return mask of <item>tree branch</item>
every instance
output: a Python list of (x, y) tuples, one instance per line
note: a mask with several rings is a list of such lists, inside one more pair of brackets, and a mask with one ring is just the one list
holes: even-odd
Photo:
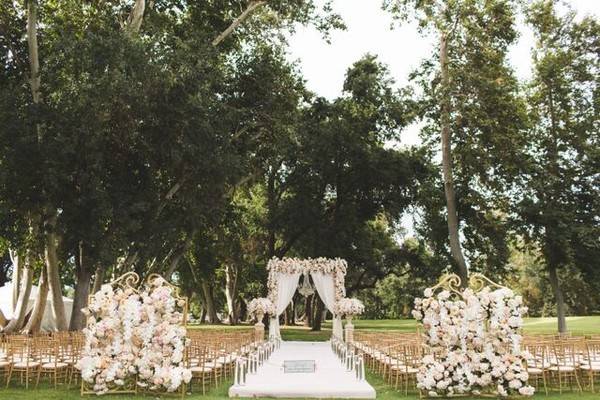
[(145, 0), (136, 0), (134, 5), (128, 18), (127, 24), (126, 28), (128, 32), (133, 33), (138, 33), (141, 27), (143, 19), (145, 8)]
[(254, 10), (262, 6), (268, 2), (265, 0), (256, 0), (250, 2), (244, 11), (236, 18), (233, 21), (227, 28), (212, 41), (212, 45), (215, 47), (217, 46), (225, 39), (240, 25), (247, 19)]

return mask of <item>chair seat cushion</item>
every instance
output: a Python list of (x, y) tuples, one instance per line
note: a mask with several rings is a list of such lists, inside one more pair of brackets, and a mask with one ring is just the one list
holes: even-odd
[(529, 367), (527, 370), (528, 373), (533, 374), (540, 374), (544, 371), (540, 368), (533, 367)]
[(566, 372), (570, 372), (575, 370), (575, 367), (573, 366), (553, 366), (549, 368), (549, 370), (554, 371)]
[(30, 363), (22, 362), (18, 362), (12, 365), (15, 368), (28, 368), (26, 367), (32, 368), (37, 367), (41, 364), (38, 362), (28, 362)]
[(8, 366), (11, 364), (9, 361), (0, 361), (0, 368)]
[(68, 366), (68, 364), (63, 362), (60, 362), (56, 363), (52, 362), (50, 363), (46, 363), (41, 366), (43, 369), (47, 369), (64, 368)]
[(584, 364), (586, 365), (582, 365), (579, 367), (583, 370), (594, 371), (600, 371), (600, 365), (594, 364), (590, 365), (588, 364)]
[(212, 368), (207, 366), (196, 366), (190, 368), (191, 372), (194, 373), (211, 372), (212, 370)]

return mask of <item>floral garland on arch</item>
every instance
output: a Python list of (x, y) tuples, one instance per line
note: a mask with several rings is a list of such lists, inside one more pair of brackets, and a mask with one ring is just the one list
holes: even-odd
[(267, 283), (269, 300), (276, 305), (278, 294), (278, 282), (276, 278), (276, 273), (292, 274), (299, 273), (301, 274), (315, 272), (329, 275), (333, 275), (335, 299), (336, 303), (345, 297), (345, 277), (347, 270), (347, 264), (346, 260), (339, 258), (332, 259), (323, 257), (302, 259), (296, 258), (281, 258), (274, 257), (267, 263), (267, 269), (269, 272)]
[[(418, 387), (430, 397), (466, 394), (479, 395), (487, 391), (503, 397), (513, 394), (532, 396), (535, 389), (527, 384), (528, 376), (525, 365), (528, 356), (520, 351), (521, 337), (518, 330), (522, 327), (522, 317), (528, 310), (523, 306), (521, 296), (517, 296), (512, 290), (493, 284), (497, 287), (484, 286), (478, 291), (469, 288), (462, 290), (457, 289), (460, 283), (459, 277), (450, 276), (450, 287), (435, 293), (435, 289), (443, 285), (424, 290), (424, 298), (415, 299), (414, 317), (423, 324), (426, 353), (422, 360), (422, 365), (417, 375)], [(482, 276), (474, 275), (475, 280), (492, 282)]]
[[(139, 282), (139, 277), (133, 273), (128, 273), (111, 284), (103, 285), (100, 291), (90, 297), (89, 305), (84, 311), (87, 316), (87, 326), (84, 330), (85, 343), (79, 363), (83, 383), (91, 386), (91, 392), (99, 395), (111, 392), (136, 392), (136, 385), (146, 390), (174, 392), (191, 380), (191, 371), (184, 367), (184, 354), (187, 343), (185, 327), (181, 325), (187, 311), (186, 299), (177, 297), (174, 288), (158, 275), (151, 275), (139, 294), (131, 285)], [(89, 393), (82, 383), (82, 394)]]

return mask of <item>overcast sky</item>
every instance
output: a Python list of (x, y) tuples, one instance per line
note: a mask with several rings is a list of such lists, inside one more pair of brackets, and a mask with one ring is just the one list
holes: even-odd
[[(346, 70), (353, 63), (367, 53), (376, 54), (380, 60), (388, 65), (391, 74), (398, 86), (406, 85), (409, 73), (417, 67), (421, 61), (435, 51), (433, 40), (418, 33), (415, 24), (404, 23), (400, 28), (390, 29), (392, 20), (389, 14), (381, 10), (381, 0), (334, 0), (334, 10), (340, 14), (344, 20), (348, 30), (333, 32), (330, 44), (326, 43), (318, 32), (314, 28), (300, 27), (290, 40), (289, 60), (297, 61), (307, 83), (308, 88), (319, 95), (332, 99), (340, 95)], [(534, 44), (532, 32), (520, 21), (519, 26), (520, 36), (518, 41), (510, 50), (510, 60), (518, 77), (522, 79), (529, 78), (531, 71), (531, 49)], [(578, 19), (586, 14), (592, 14), (600, 17), (600, 0), (565, 0), (578, 14)], [(411, 145), (419, 143), (418, 126), (414, 125), (409, 127), (403, 132), (399, 143), (393, 145)], [(402, 224), (410, 237), (413, 233), (414, 216), (406, 214), (402, 219)]]

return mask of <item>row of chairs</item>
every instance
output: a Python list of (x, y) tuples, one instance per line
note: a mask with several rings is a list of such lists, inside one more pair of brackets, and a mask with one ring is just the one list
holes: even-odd
[(379, 375), (389, 384), (394, 386), (394, 388), (403, 390), (406, 395), (410, 389), (416, 390), (416, 376), (422, 356), (422, 348), (420, 338), (417, 334), (411, 333), (399, 333), (387, 332), (383, 333), (375, 332), (357, 332), (354, 333), (354, 340), (351, 344), (355, 351), (363, 357), (366, 365), (370, 370)]
[(224, 331), (188, 330), (188, 336), (190, 339), (190, 344), (187, 348), (187, 355), (186, 359), (187, 367), (192, 371), (192, 386), (197, 383), (201, 386), (203, 395), (208, 387), (217, 386), (222, 379), (227, 379), (233, 377), (235, 362), (238, 357), (246, 355), (250, 353), (260, 345), (255, 339), (253, 330), (230, 331)]
[(592, 337), (576, 336), (570, 337), (562, 335), (554, 337), (545, 335), (525, 336), (523, 343), (523, 348), (529, 355), (527, 365), (530, 378), (538, 389), (542, 386), (547, 395), (549, 388), (556, 389), (561, 393), (566, 388), (576, 391), (588, 390), (595, 392), (596, 381), (600, 378), (600, 337)]
[(59, 383), (70, 383), (80, 375), (76, 365), (81, 353), (84, 341), (83, 335), (79, 332), (57, 332), (52, 334), (41, 334), (32, 336), (20, 335), (5, 335), (0, 337), (0, 374), (5, 380), (6, 387), (10, 386), (11, 382), (18, 382), (28, 388), (32, 383), (37, 387), (41, 378), (47, 377), (56, 389)]
[[(538, 390), (542, 388), (547, 395), (549, 389), (560, 391), (568, 389), (575, 391), (589, 390), (594, 392), (600, 377), (600, 337), (572, 336), (564, 333), (563, 335), (550, 335), (524, 336), (521, 348), (525, 353), (527, 360), (526, 367), (528, 371), (530, 383)], [(423, 354), (422, 339), (417, 333), (365, 332), (355, 332), (353, 346), (357, 352), (363, 356), (369, 369), (383, 378), (397, 389), (401, 389), (407, 394), (409, 390), (417, 391), (417, 374)]]
[[(29, 335), (0, 335), (0, 379), (4, 379), (3, 383), (8, 387), (12, 384), (24, 386), (27, 390), (30, 386), (37, 387), (45, 377), (56, 389), (60, 383), (70, 386), (78, 383), (81, 376), (77, 364), (80, 359), (85, 340), (82, 332), (56, 332), (47, 334)], [(254, 342), (254, 331), (246, 329), (238, 331), (222, 331), (188, 330), (189, 345), (186, 349), (185, 364), (192, 371), (193, 381), (201, 384), (203, 395), (210, 385), (218, 385), (222, 378), (232, 377), (236, 358), (250, 352), (260, 344)]]

